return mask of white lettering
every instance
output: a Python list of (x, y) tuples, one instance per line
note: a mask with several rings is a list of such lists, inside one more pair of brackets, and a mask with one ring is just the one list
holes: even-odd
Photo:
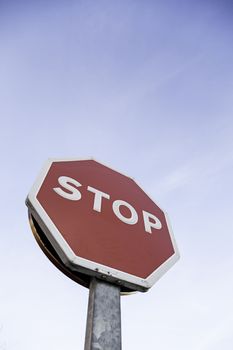
[[(162, 225), (159, 219), (154, 215), (150, 213), (143, 210), (143, 217), (144, 221), (145, 231), (149, 233), (153, 233), (152, 232), (151, 228), (160, 229), (162, 228)], [(152, 221), (149, 220), (152, 219)]]
[(67, 190), (71, 192), (70, 193), (65, 191), (61, 188), (59, 187), (53, 188), (54, 191), (61, 196), (66, 199), (76, 201), (81, 199), (81, 194), (77, 187), (81, 187), (82, 186), (79, 182), (72, 178), (65, 176), (60, 176), (58, 179), (59, 184)]
[[(77, 201), (81, 199), (83, 194), (77, 189), (83, 185), (71, 177), (65, 176), (61, 176), (58, 178), (58, 182), (61, 187), (54, 187), (53, 190), (60, 196), (68, 200)], [(138, 223), (138, 215), (134, 207), (127, 202), (119, 199), (114, 201), (112, 205), (112, 209), (117, 218), (123, 222), (129, 225), (134, 225)], [(154, 215), (146, 211), (142, 210), (145, 231), (151, 234), (153, 229), (161, 230), (162, 224), (160, 220)], [(93, 210), (98, 212), (102, 212), (102, 204), (103, 198), (110, 200), (110, 195), (91, 186), (87, 186), (88, 191), (94, 194), (93, 206)], [(124, 207), (128, 209), (130, 213), (128, 217), (120, 211), (121, 207)]]
[[(138, 215), (135, 209), (128, 203), (122, 200), (116, 200), (115, 202), (114, 200), (112, 207), (115, 214), (120, 220), (127, 224), (133, 225), (137, 223), (138, 221)], [(120, 208), (121, 206), (125, 206), (126, 207), (130, 210), (131, 214), (132, 215), (128, 218), (122, 215), (121, 211), (120, 213)]]
[(102, 198), (110, 199), (110, 195), (90, 186), (87, 187), (87, 188), (90, 192), (94, 193), (94, 201), (93, 210), (98, 211), (96, 212), (101, 212), (102, 202)]

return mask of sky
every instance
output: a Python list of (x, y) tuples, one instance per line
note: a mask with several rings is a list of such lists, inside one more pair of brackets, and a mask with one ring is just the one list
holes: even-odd
[(83, 1), (0, 1), (0, 112), (1, 182), (0, 287), (0, 350), (82, 349), (84, 345), (88, 290), (71, 281), (53, 266), (37, 245), (29, 227), (25, 199), (46, 158), (92, 157), (136, 179), (149, 194), (168, 212), (181, 257), (178, 263), (157, 282), (149, 292), (121, 298), (123, 349), (231, 350), (233, 341), (233, 225), (232, 221), (233, 129), (233, 8), (230, 1), (161, 1), (113, 0)]

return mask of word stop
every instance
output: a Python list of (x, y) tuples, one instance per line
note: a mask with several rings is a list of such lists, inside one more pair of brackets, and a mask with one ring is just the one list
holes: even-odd
[[(53, 188), (56, 193), (62, 197), (68, 200), (77, 201), (81, 200), (82, 196), (81, 192), (77, 189), (83, 185), (76, 180), (70, 177), (66, 176), (61, 176), (58, 178), (58, 182), (61, 187), (57, 187)], [(137, 224), (138, 220), (138, 214), (134, 207), (126, 201), (119, 199), (112, 202), (112, 209), (117, 218), (123, 222), (129, 225), (133, 225)], [(161, 221), (154, 215), (142, 209), (142, 214), (144, 225), (145, 231), (152, 234), (152, 228), (159, 230), (162, 226)], [(101, 213), (102, 209), (102, 200), (110, 200), (110, 195), (100, 190), (90, 186), (87, 186), (87, 191), (88, 191), (94, 194), (93, 205), (93, 210)], [(130, 217), (125, 217), (120, 209), (120, 208), (127, 207), (130, 213)]]

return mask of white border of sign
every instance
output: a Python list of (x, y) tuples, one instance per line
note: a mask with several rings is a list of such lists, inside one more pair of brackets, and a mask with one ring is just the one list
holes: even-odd
[[(33, 215), (35, 219), (41, 227), (50, 242), (65, 265), (72, 270), (84, 273), (95, 275), (111, 282), (115, 282), (133, 290), (145, 291), (152, 287), (156, 281), (174, 265), (180, 257), (176, 243), (170, 224), (167, 213), (160, 208), (164, 212), (174, 250), (175, 253), (150, 275), (145, 279), (112, 268), (86, 259), (76, 256), (57, 228), (39, 202), (36, 197), (43, 182), (53, 162), (77, 161), (86, 160), (96, 160), (92, 158), (76, 159), (72, 158), (62, 159), (57, 159), (48, 159), (28, 195), (26, 202), (29, 209), (29, 213)], [(142, 188), (134, 179), (133, 181), (141, 188)], [(102, 165), (106, 166), (106, 165), (98, 161)], [(110, 168), (113, 170), (119, 172), (119, 171)], [(154, 203), (156, 202), (152, 199)]]

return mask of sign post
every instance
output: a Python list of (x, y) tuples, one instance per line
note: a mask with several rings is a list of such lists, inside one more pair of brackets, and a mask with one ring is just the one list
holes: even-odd
[(120, 300), (120, 287), (105, 282), (97, 279), (93, 278), (90, 285), (88, 309), (85, 344), (85, 350), (103, 349), (106, 350), (121, 350), (121, 323)]
[(128, 293), (136, 291), (146, 292), (180, 257), (167, 215), (142, 189), (134, 180), (92, 159), (82, 160), (67, 160), (48, 160), (31, 190), (26, 200), (32, 230), (41, 248), (54, 264), (69, 277), (90, 289), (85, 350), (105, 349), (121, 350), (120, 293)]

